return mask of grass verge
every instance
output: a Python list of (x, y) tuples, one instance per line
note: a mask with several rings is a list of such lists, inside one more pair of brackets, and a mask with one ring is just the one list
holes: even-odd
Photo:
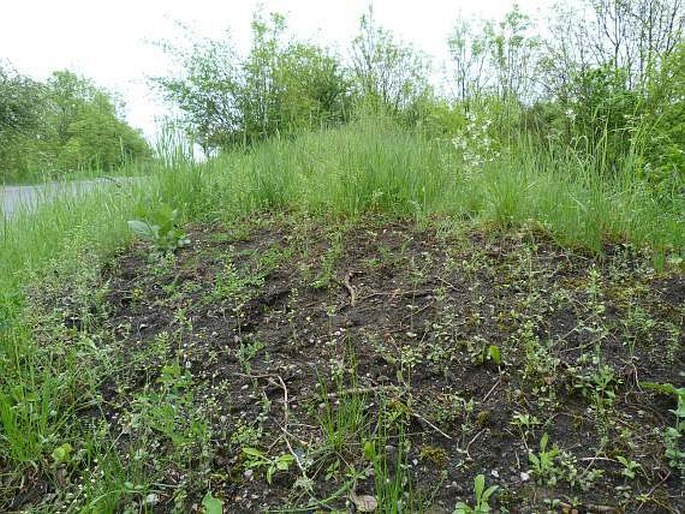
[[(0, 365), (0, 461), (3, 509), (114, 511), (120, 508), (184, 510), (207, 495), (249, 509), (375, 502), (386, 512), (454, 507), (458, 499), (473, 505), (470, 483), (482, 472), (499, 485), (498, 505), (588, 505), (622, 495), (615, 504), (658, 512), (683, 500), (676, 495), (682, 457), (676, 388), (682, 383), (683, 283), (679, 266), (685, 233), (677, 196), (665, 203), (628, 178), (592, 179), (581, 163), (520, 152), (469, 172), (447, 143), (430, 142), (391, 125), (360, 123), (343, 129), (267, 143), (250, 151), (232, 153), (198, 166), (181, 163), (158, 172), (146, 183), (104, 190), (60, 201), (5, 222), (0, 267)], [(195, 220), (192, 249), (149, 257), (149, 246), (121, 255), (131, 240), (127, 219), (153, 219), (161, 204), (178, 208), (185, 221)]]

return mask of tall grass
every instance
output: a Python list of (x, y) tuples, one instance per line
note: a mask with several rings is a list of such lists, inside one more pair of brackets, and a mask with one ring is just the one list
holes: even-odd
[(604, 242), (627, 242), (650, 246), (657, 252), (682, 252), (685, 244), (684, 198), (675, 191), (667, 201), (651, 192), (628, 166), (609, 177), (596, 175), (594, 164), (572, 152), (561, 152), (553, 148), (542, 149), (526, 141), (516, 144), (497, 159), (467, 173), (456, 150), (448, 142), (428, 140), (385, 119), (365, 119), (342, 128), (310, 133), (291, 139), (273, 139), (251, 149), (229, 152), (197, 165), (188, 149), (178, 152), (166, 147), (167, 166), (157, 165), (144, 180), (71, 195), (44, 204), (33, 213), (20, 213), (2, 224), (0, 264), (1, 310), (7, 310), (8, 299), (16, 296), (30, 274), (41, 271), (51, 259), (78, 262), (82, 253), (106, 255), (129, 238), (126, 220), (149, 207), (163, 202), (181, 210), (186, 219), (228, 219), (260, 210), (299, 209), (342, 216), (354, 216), (371, 211), (416, 217), (438, 214), (502, 224), (536, 223), (564, 244), (600, 250)]
[(527, 141), (520, 142), (478, 170), (465, 172), (459, 155), (449, 142), (428, 140), (385, 119), (365, 119), (341, 128), (304, 134), (292, 139), (273, 139), (251, 149), (231, 151), (197, 165), (188, 147), (175, 152), (171, 143), (163, 147), (166, 165), (148, 166), (146, 180), (70, 195), (44, 204), (33, 213), (20, 213), (10, 220), (4, 220), (1, 237), (0, 282), (3, 298), (14, 296), (31, 273), (40, 271), (52, 259), (78, 262), (82, 252), (106, 255), (129, 238), (126, 222), (135, 213), (163, 202), (181, 210), (186, 220), (199, 219), (207, 220), (228, 219), (260, 210), (299, 209), (342, 216), (353, 216), (372, 211), (416, 217), (438, 214), (501, 224), (536, 223), (564, 244), (600, 250), (604, 242), (627, 242), (650, 246), (657, 252), (682, 252), (685, 244), (684, 198), (675, 191), (667, 201), (651, 193), (628, 165), (610, 177), (596, 175), (594, 164), (572, 152), (539, 147)]
[(48, 201), (33, 212), (22, 212), (4, 222), (1, 235), (0, 276), (0, 466), (19, 467), (44, 458), (64, 436), (84, 398), (96, 397), (99, 370), (107, 367), (107, 356), (98, 354), (94, 346), (64, 349), (65, 355), (56, 355), (40, 346), (27, 294), (34, 285), (58, 284), (86, 288), (96, 283), (101, 262), (131, 239), (126, 221), (162, 202), (182, 211), (185, 220), (222, 221), (264, 210), (302, 210), (334, 216), (355, 216), (374, 211), (415, 218), (438, 215), (508, 226), (523, 223), (540, 225), (562, 243), (599, 251), (606, 241), (649, 246), (660, 254), (685, 252), (684, 200), (675, 193), (670, 199), (658, 198), (637, 180), (629, 166), (610, 177), (596, 176), (592, 163), (555, 148), (542, 149), (522, 140), (480, 169), (466, 171), (457, 150), (447, 141), (431, 141), (386, 119), (364, 119), (341, 128), (305, 134), (293, 139), (273, 139), (253, 148), (225, 153), (204, 163), (195, 163), (184, 150), (177, 154), (167, 147), (167, 165), (158, 165), (146, 179)]

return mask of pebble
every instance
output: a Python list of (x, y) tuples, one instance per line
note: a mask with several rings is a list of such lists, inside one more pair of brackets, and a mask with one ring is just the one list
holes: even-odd
[(520, 475), (520, 479), (522, 482), (526, 482), (530, 480), (530, 476), (529, 473), (525, 472), (521, 472)]
[(152, 494), (149, 494), (145, 497), (144, 504), (149, 505), (155, 505), (157, 504), (159, 500), (159, 496), (154, 493), (150, 493)]

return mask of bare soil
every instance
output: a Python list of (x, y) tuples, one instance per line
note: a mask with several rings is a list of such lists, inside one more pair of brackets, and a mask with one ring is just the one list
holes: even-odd
[[(151, 247), (139, 243), (115, 259), (103, 274), (106, 314), (97, 329), (110, 333), (119, 364), (102, 385), (102, 411), (83, 414), (105, 419), (123, 462), (129, 466), (142, 446), (146, 452), (139, 465), (159, 484), (148, 507), (155, 512), (198, 510), (207, 490), (223, 501), (227, 512), (257, 512), (272, 509), (311, 512), (355, 510), (354, 494), (380, 497), (373, 469), (349, 482), (350, 471), (372, 468), (361, 439), (348, 438), (334, 451), (322, 423), (325, 409), (339, 409), (349, 399), (362, 398), (360, 434), (378, 434), (381, 418), (388, 422), (383, 462), (389, 463), (388, 474), (404, 473), (405, 512), (451, 513), (458, 500), (474, 505), (473, 482), (479, 473), (499, 488), (489, 502), (494, 512), (684, 512), (683, 474), (667, 462), (664, 432), (675, 424), (676, 397), (650, 383), (684, 386), (685, 279), (679, 269), (655, 272), (648, 257), (623, 244), (607, 247), (602, 257), (562, 247), (534, 228), (490, 229), (455, 228), (453, 221), (436, 219), (421, 223), (376, 217), (344, 222), (284, 214), (267, 216), (226, 226), (193, 226), (188, 233), (193, 244), (173, 256), (151, 257)], [(268, 456), (291, 455), (298, 459), (267, 482), (264, 467), (249, 468), (245, 447), (255, 447)], [(539, 455), (545, 433), (553, 450), (551, 469), (537, 474), (529, 454)], [(176, 410), (167, 417), (148, 414), (167, 401)], [(82, 331), (78, 317), (65, 316), (65, 322)], [(637, 464), (632, 477), (621, 459)]]

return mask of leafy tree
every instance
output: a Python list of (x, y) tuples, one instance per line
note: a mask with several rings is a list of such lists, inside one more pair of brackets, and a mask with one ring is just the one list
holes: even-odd
[(283, 87), (281, 110), (285, 127), (289, 131), (302, 128), (309, 129), (322, 125), (342, 123), (349, 117), (350, 85), (338, 61), (321, 48), (308, 44), (294, 43), (281, 56), (276, 74), (277, 80)]
[(68, 71), (55, 72), (46, 83), (40, 83), (13, 72), (2, 70), (0, 76), (0, 170), (5, 180), (22, 180), (35, 175), (61, 175), (77, 169), (90, 168), (109, 170), (130, 160), (151, 155), (149, 147), (141, 135), (121, 120), (115, 100), (110, 94), (96, 87), (88, 80)]
[(228, 37), (221, 40), (195, 40), (188, 51), (168, 46), (167, 51), (177, 58), (183, 71), (179, 77), (159, 77), (152, 80), (160, 87), (165, 97), (180, 108), (184, 115), (187, 129), (206, 151), (238, 144), (252, 143), (276, 134), (285, 134), (301, 129), (342, 121), (346, 118), (349, 87), (337, 59), (322, 48), (287, 38), (285, 18), (278, 14), (271, 14), (267, 20), (258, 11), (252, 22), (252, 44), (249, 54), (244, 58), (238, 57)]
[(183, 114), (183, 120), (190, 135), (207, 151), (212, 148), (227, 146), (235, 140), (237, 134), (244, 132), (244, 115), (241, 104), (243, 88), (240, 63), (229, 37), (227, 37), (220, 41), (206, 39), (194, 41), (188, 50), (166, 45), (164, 49), (175, 57), (183, 71), (181, 75), (174, 77), (156, 77), (151, 80), (158, 86), (166, 99), (177, 106)]
[(483, 29), (483, 25), (459, 18), (448, 40), (448, 44), (452, 68), (451, 77), (455, 85), (455, 94), (456, 100), (466, 107), (471, 100), (479, 100), (484, 95), (486, 86), (489, 80), (489, 74), (485, 72), (487, 65), (488, 57), (487, 53), (488, 45)]
[(149, 156), (149, 147), (140, 134), (121, 120), (117, 110), (117, 105), (112, 95), (94, 86), (92, 82), (69, 71), (57, 71), (51, 76), (47, 83), (47, 99), (48, 111), (46, 115), (47, 124), (50, 129), (50, 137), (45, 144), (46, 149), (51, 156), (51, 163), (55, 170), (62, 172), (85, 168), (91, 168), (109, 170), (119, 166), (132, 159)]
[(393, 112), (398, 112), (408, 107), (430, 92), (427, 78), (429, 70), (427, 60), (421, 56), (410, 46), (397, 41), (390, 32), (377, 25), (373, 15), (373, 10), (370, 6), (368, 13), (361, 17), (359, 34), (352, 41), (352, 73), (357, 94), (363, 102), (386, 108)]
[(9, 66), (0, 66), (0, 174), (5, 180), (17, 178), (29, 166), (28, 157), (30, 153), (28, 149), (33, 147), (42, 134), (43, 128), (42, 114), (44, 94), (44, 87), (37, 82), (12, 70)]
[(513, 8), (498, 24), (488, 23), (485, 27), (486, 40), (490, 55), (492, 68), (496, 77), (496, 90), (498, 95), (505, 103), (511, 101), (516, 102), (531, 98), (533, 94), (532, 84), (534, 74), (536, 70), (536, 51), (539, 45), (539, 37), (527, 35), (533, 26), (530, 17), (522, 12), (516, 3)]

